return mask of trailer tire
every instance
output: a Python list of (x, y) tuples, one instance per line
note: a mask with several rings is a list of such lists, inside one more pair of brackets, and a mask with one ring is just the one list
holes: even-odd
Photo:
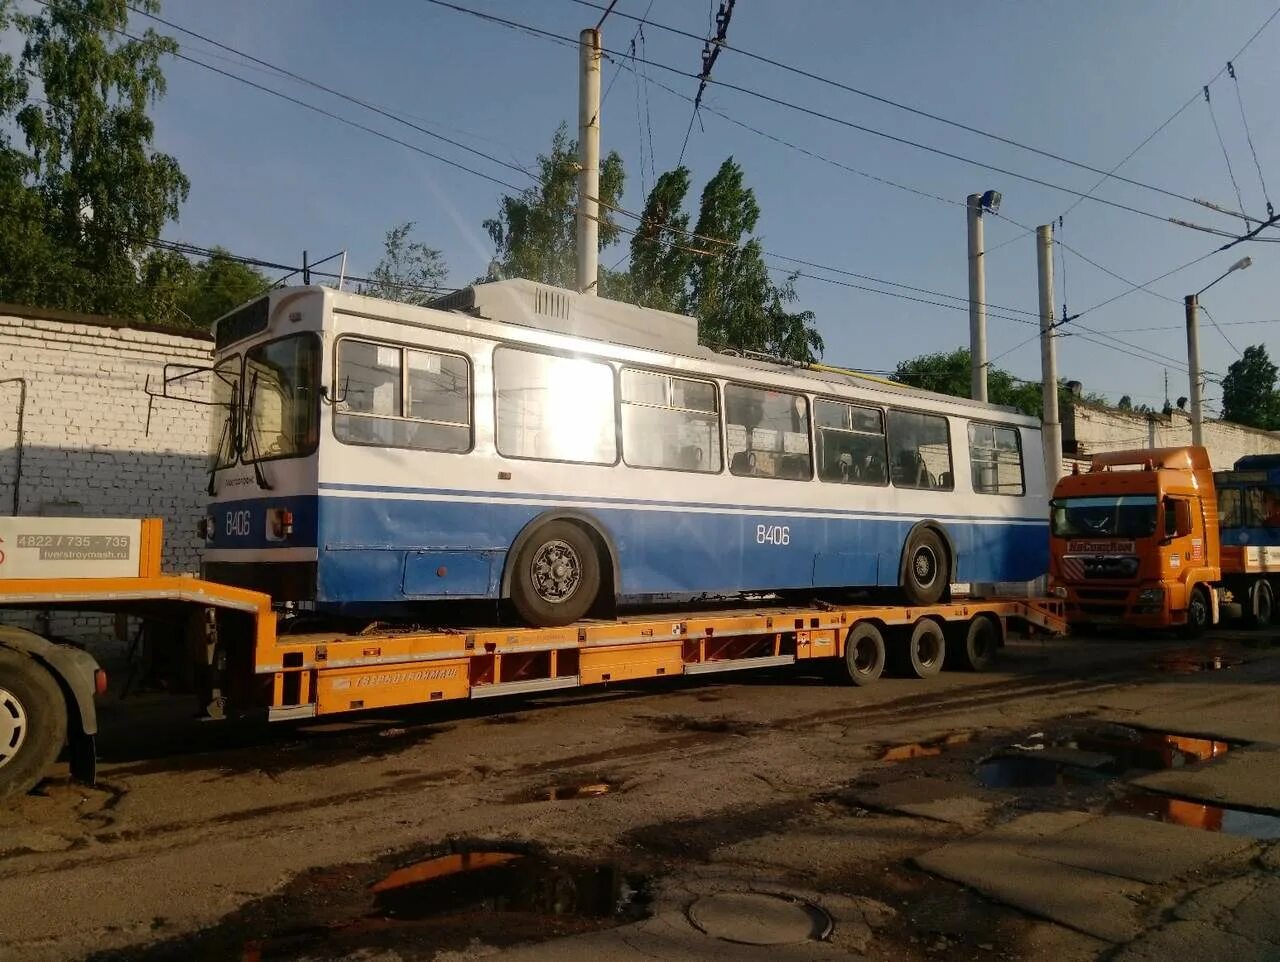
[(962, 630), (948, 636), (946, 661), (948, 666), (967, 671), (978, 672), (986, 670), (996, 658), (1001, 642), (1001, 629), (999, 623), (990, 615), (978, 614)]
[(540, 526), (519, 550), (511, 582), (511, 599), (520, 618), (533, 627), (560, 627), (581, 620), (598, 600), (601, 584), (601, 564), (597, 549), (588, 533), (579, 525), (567, 520), (555, 520)]
[(1248, 620), (1251, 627), (1259, 629), (1268, 628), (1272, 623), (1274, 615), (1274, 599), (1272, 590), (1269, 583), (1266, 579), (1259, 579), (1256, 584), (1250, 616)]
[(874, 623), (864, 621), (856, 624), (852, 627), (846, 639), (844, 660), (847, 678), (855, 686), (863, 687), (872, 684), (881, 677), (886, 663), (886, 647), (883, 633)]
[(1200, 637), (1209, 626), (1212, 616), (1211, 601), (1207, 591), (1203, 585), (1198, 585), (1191, 590), (1186, 611), (1186, 622), (1182, 629), (1182, 635), (1187, 638), (1192, 639)]
[(910, 537), (904, 550), (904, 562), (901, 589), (906, 601), (912, 605), (930, 605), (938, 603), (945, 593), (949, 579), (949, 561), (946, 547), (938, 533), (928, 527), (919, 527)]
[(941, 626), (931, 618), (920, 618), (899, 640), (894, 649), (897, 673), (904, 676), (925, 679), (934, 677), (941, 671), (945, 659), (946, 647), (945, 637)]
[(26, 655), (0, 647), (0, 799), (28, 792), (42, 779), (64, 746), (67, 729), (67, 706), (55, 678), (40, 664)]

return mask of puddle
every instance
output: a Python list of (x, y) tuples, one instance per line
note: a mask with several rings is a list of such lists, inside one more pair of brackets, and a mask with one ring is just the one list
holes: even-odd
[(984, 787), (993, 789), (1026, 788), (1092, 784), (1105, 781), (1111, 776), (1097, 770), (1067, 764), (1057, 760), (1025, 754), (997, 756), (979, 764), (976, 772), (978, 780)]
[(1280, 816), (1224, 807), (1147, 792), (1134, 792), (1115, 799), (1105, 808), (1105, 813), (1129, 815), (1149, 818), (1186, 827), (1258, 839), (1280, 839)]
[(974, 736), (972, 732), (955, 732), (936, 738), (917, 742), (886, 746), (877, 757), (883, 761), (898, 761), (939, 756), (947, 749), (970, 743)]
[(1153, 663), (1157, 670), (1174, 674), (1191, 674), (1229, 669), (1234, 668), (1243, 663), (1242, 657), (1215, 652), (1182, 651), (1167, 653), (1156, 658)]
[(599, 797), (621, 791), (621, 782), (605, 779), (596, 779), (590, 781), (553, 784), (523, 791), (507, 796), (506, 801), (510, 803), (520, 803), (580, 800)]
[(1230, 742), (1187, 735), (1121, 726), (1105, 726), (1078, 734), (1071, 741), (1071, 746), (1086, 751), (1104, 753), (1113, 757), (1116, 763), (1105, 767), (1116, 774), (1134, 769), (1155, 771), (1181, 767), (1219, 757), (1233, 748)]

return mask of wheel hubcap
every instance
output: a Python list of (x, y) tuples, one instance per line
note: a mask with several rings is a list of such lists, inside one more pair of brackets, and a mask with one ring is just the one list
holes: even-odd
[(868, 639), (862, 639), (856, 643), (854, 654), (854, 668), (859, 673), (867, 673), (873, 669), (877, 661), (876, 652), (876, 646)]
[(0, 766), (4, 766), (16, 757), (27, 735), (28, 723), (26, 711), (17, 697), (4, 688), (0, 688)]
[(916, 551), (912, 561), (913, 573), (918, 583), (922, 586), (926, 587), (932, 584), (936, 576), (937, 564), (934, 554), (930, 548), (921, 548)]
[(938, 657), (940, 648), (937, 640), (933, 637), (928, 635), (920, 639), (917, 648), (917, 653), (920, 664), (924, 667), (931, 667), (936, 661)]
[(540, 598), (549, 603), (562, 603), (576, 592), (581, 582), (582, 574), (581, 562), (575, 550), (567, 542), (556, 540), (543, 544), (534, 555), (531, 568), (533, 587)]

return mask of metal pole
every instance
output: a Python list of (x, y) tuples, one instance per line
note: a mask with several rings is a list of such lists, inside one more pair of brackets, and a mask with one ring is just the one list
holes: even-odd
[(1037, 227), (1037, 260), (1039, 289), (1043, 406), (1043, 438), (1046, 478), (1051, 487), (1062, 477), (1062, 447), (1058, 400), (1058, 380), (1056, 355), (1054, 312), (1053, 239), (1051, 224)]
[(1202, 379), (1200, 366), (1198, 336), (1198, 295), (1192, 294), (1185, 296), (1185, 303), (1190, 391), (1192, 445), (1203, 445), (1202, 428), (1203, 413), (1202, 406)]
[(599, 166), (601, 79), (601, 49), (600, 30), (589, 28), (580, 32), (579, 163), (578, 202), (576, 231), (577, 265), (576, 277), (578, 290), (591, 296), (598, 293), (598, 268)]
[(987, 402), (986, 300), (985, 289), (985, 271), (981, 195), (972, 193), (967, 198), (969, 287), (971, 374), (971, 398)]
[(308, 260), (308, 252), (304, 249), (302, 259), (302, 272), (304, 285), (310, 285), (310, 266)]

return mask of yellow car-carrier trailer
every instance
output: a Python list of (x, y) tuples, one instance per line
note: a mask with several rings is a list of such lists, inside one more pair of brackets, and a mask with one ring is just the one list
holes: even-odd
[[(988, 666), (1010, 628), (1060, 634), (1064, 629), (1062, 602), (1055, 599), (968, 599), (921, 607), (891, 604), (815, 605), (637, 615), (554, 628), (430, 629), (375, 623), (361, 630), (308, 630), (306, 617), (282, 617), (268, 595), (190, 577), (161, 575), (162, 522), (156, 519), (38, 518), (0, 518), (0, 608), (12, 611), (83, 610), (131, 615), (168, 668), (191, 681), (207, 718), (253, 716), (283, 720), (441, 701), (540, 692), (622, 681), (780, 666), (818, 658), (842, 670), (852, 684), (867, 685), (878, 679), (887, 664), (908, 677), (929, 678), (947, 664), (979, 671)], [(94, 698), (106, 690), (106, 674), (86, 651), (22, 628), (0, 625), (0, 797), (28, 791), (65, 750), (74, 777), (94, 780), (97, 721)]]

